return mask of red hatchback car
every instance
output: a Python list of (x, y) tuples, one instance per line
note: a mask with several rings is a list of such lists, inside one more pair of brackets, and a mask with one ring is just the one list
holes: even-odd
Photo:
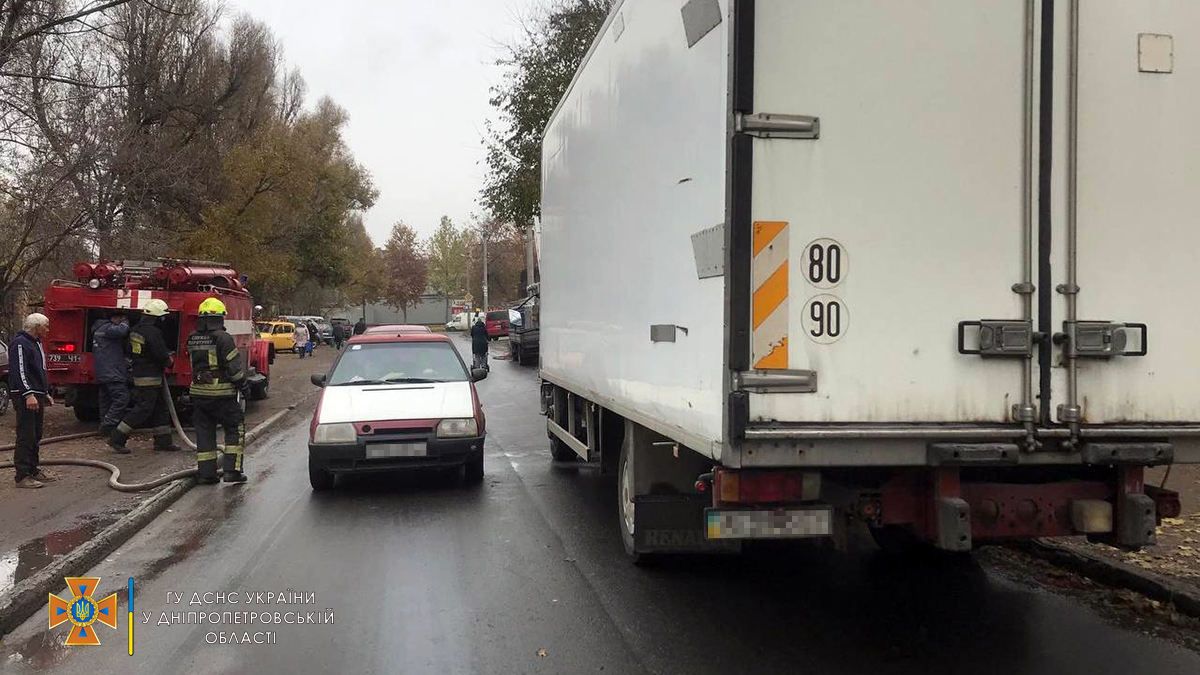
[(488, 337), (493, 340), (509, 335), (509, 314), (508, 310), (495, 310), (486, 313), (485, 321)]

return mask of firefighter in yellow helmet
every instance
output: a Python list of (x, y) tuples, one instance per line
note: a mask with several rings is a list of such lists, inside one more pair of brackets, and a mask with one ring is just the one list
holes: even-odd
[(224, 429), (223, 481), (238, 484), (247, 480), (243, 471), (245, 427), (241, 401), (247, 393), (247, 382), (242, 358), (233, 339), (224, 328), (226, 309), (221, 299), (211, 297), (200, 303), (197, 329), (188, 338), (187, 347), (191, 363), (192, 381), (189, 391), (193, 406), (193, 421), (197, 436), (197, 481), (202, 484), (217, 483), (217, 447), (216, 438), (218, 425)]
[(170, 311), (166, 302), (153, 297), (141, 307), (142, 318), (129, 332), (129, 349), (133, 384), (129, 407), (118, 425), (112, 432), (108, 442), (116, 453), (127, 454), (131, 451), (125, 446), (129, 436), (135, 428), (148, 424), (154, 439), (154, 450), (175, 451), (181, 449), (172, 442), (172, 429), (164, 391), (164, 373), (173, 364), (173, 357), (163, 335), (161, 324)]

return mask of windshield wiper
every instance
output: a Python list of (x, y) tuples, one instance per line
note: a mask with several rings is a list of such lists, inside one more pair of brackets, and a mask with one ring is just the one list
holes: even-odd
[(444, 382), (444, 380), (426, 378), (412, 377), (400, 377), (398, 378), (387, 378), (381, 381), (384, 383), (436, 383)]
[(327, 386), (342, 386), (363, 385), (384, 384), (386, 381), (375, 379), (364, 379), (362, 380), (353, 380), (330, 384)]

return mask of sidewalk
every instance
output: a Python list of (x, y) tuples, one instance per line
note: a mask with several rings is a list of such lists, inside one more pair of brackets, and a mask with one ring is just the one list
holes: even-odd
[[(0, 471), (0, 503), (4, 516), (0, 521), (0, 593), (43, 568), (54, 559), (63, 556), (132, 509), (155, 492), (124, 493), (109, 489), (107, 472), (89, 467), (58, 466), (47, 468), (61, 477), (40, 490), (22, 490), (14, 488), (11, 469)], [(115, 455), (98, 436), (43, 446), (41, 458), (92, 458), (112, 463), (121, 468), (121, 483), (141, 482), (194, 466), (194, 455), (186, 449), (177, 453), (153, 452), (150, 437), (136, 434), (130, 441), (131, 455)], [(271, 370), (270, 398), (249, 403), (246, 422), (247, 429), (295, 403), (316, 390), (309, 381), (310, 373), (327, 371), (336, 353), (331, 347), (317, 349), (313, 359), (302, 360), (291, 354), (279, 354)], [(94, 426), (75, 421), (72, 409), (57, 405), (46, 412), (45, 437), (90, 431)], [(15, 417), (10, 410), (0, 421), (0, 444), (13, 442)], [(248, 473), (254, 480), (253, 455), (248, 458)], [(12, 451), (0, 451), (0, 459), (11, 460)]]

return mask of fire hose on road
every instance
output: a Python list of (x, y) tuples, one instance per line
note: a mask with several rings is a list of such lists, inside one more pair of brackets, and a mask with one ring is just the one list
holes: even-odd
[[(171, 473), (150, 481), (126, 484), (120, 482), (121, 469), (114, 464), (100, 460), (81, 458), (45, 459), (39, 463), (46, 466), (84, 466), (107, 470), (111, 474), (108, 481), (109, 487), (122, 492), (139, 492), (149, 490), (174, 481), (195, 476), (197, 469), (193, 467)], [(167, 384), (163, 382), (163, 392), (175, 431), (187, 446), (194, 451), (197, 447), (183, 428), (176, 410)], [(293, 404), (269, 417), (246, 434), (245, 442), (248, 446), (254, 439), (287, 413), (297, 407)], [(41, 439), (41, 446), (71, 440), (96, 436), (98, 432), (84, 432)], [(0, 469), (16, 468), (12, 461), (0, 462)], [(15, 444), (0, 445), (0, 450), (14, 450)], [(224, 445), (218, 445), (218, 450), (224, 450)]]

